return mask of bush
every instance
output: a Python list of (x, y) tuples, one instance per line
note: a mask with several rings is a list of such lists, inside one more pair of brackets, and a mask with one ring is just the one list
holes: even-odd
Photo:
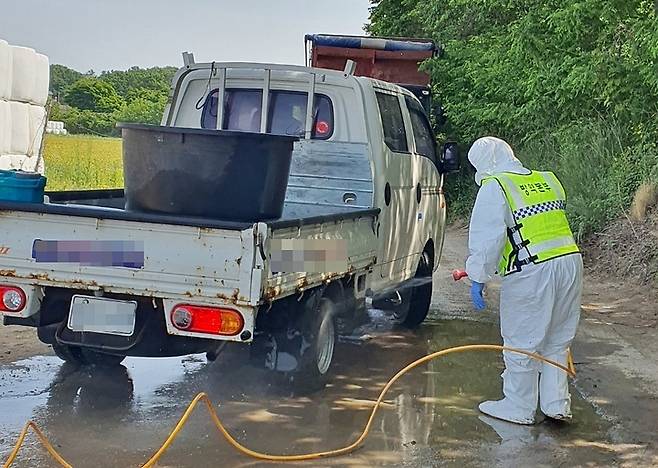
[(81, 110), (92, 111), (102, 113), (111, 113), (121, 108), (123, 101), (111, 84), (100, 80), (94, 77), (86, 77), (79, 80), (69, 87), (65, 97), (66, 103)]
[(116, 128), (116, 117), (114, 113), (107, 113), (95, 112), (88, 110), (81, 110), (74, 107), (53, 103), (50, 114), (49, 119), (64, 122), (65, 126), (69, 133), (74, 134), (94, 134), (100, 136), (116, 136), (120, 134)]
[(132, 122), (150, 124), (159, 124), (166, 106), (168, 95), (165, 93), (158, 92), (141, 88), (132, 90), (129, 94), (130, 100), (121, 109), (116, 112), (114, 116), (117, 122)]
[[(370, 0), (373, 5), (367, 31), (376, 35), (430, 37), (446, 47), (443, 57), (428, 60), (423, 66), (432, 78), (434, 95), (444, 106), (450, 123), (443, 129), (447, 136), (461, 142), (465, 152), (477, 137), (495, 135), (508, 141), (531, 168), (554, 170), (563, 181), (570, 196), (569, 215), (579, 238), (591, 232), (628, 206), (631, 194), (643, 179), (657, 177), (658, 107), (658, 38), (657, 3), (644, 0), (429, 0)], [(461, 176), (448, 180), (448, 194), (453, 216), (467, 214), (472, 206), (475, 190), (470, 167), (466, 167)]]
[(629, 144), (619, 124), (597, 120), (576, 123), (545, 135), (532, 138), (518, 149), (518, 156), (528, 167), (538, 170), (552, 170), (564, 184), (568, 197), (568, 206), (567, 210), (574, 233), (579, 240), (599, 229), (626, 209), (630, 204), (634, 193), (643, 181), (656, 177), (655, 171), (658, 166), (658, 150), (655, 145), (645, 144)]

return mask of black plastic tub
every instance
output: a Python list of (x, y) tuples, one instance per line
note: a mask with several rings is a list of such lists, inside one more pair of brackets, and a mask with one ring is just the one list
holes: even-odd
[(210, 218), (234, 221), (261, 221), (279, 218), (282, 213), (289, 174), (293, 145), (298, 138), (265, 134), (129, 124), (119, 124), (123, 138), (123, 157), (126, 210)]

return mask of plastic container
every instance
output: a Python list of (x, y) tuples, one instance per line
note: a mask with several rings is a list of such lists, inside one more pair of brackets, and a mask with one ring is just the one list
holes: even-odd
[(44, 191), (46, 183), (46, 178), (38, 173), (0, 170), (0, 200), (7, 201), (33, 203), (43, 203)]
[(279, 218), (282, 214), (294, 142), (298, 138), (255, 133), (209, 130), (127, 124), (119, 124), (123, 135), (123, 158), (126, 205), (127, 210), (205, 217), (224, 220), (253, 222)]

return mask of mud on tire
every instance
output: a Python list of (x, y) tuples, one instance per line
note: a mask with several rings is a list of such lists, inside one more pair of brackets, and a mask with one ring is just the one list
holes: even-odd
[(420, 281), (419, 285), (413, 287), (410, 293), (409, 306), (406, 316), (399, 324), (407, 328), (416, 328), (424, 321), (428, 314), (431, 304), (433, 284), (432, 277), (433, 270), (430, 256), (428, 252), (424, 251), (421, 257), (414, 279)]

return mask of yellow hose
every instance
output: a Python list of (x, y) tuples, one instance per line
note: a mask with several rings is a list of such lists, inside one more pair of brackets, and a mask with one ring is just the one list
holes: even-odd
[[(420, 358), (406, 366), (394, 375), (386, 384), (380, 393), (361, 434), (353, 443), (341, 448), (315, 453), (291, 455), (275, 455), (258, 452), (250, 449), (239, 443), (225, 428), (216, 412), (212, 403), (205, 393), (199, 393), (191, 402), (163, 444), (157, 451), (142, 467), (146, 468), (153, 467), (164, 454), (184, 427), (200, 400), (204, 402), (217, 429), (231, 446), (243, 454), (256, 459), (275, 462), (287, 462), (304, 461), (321, 458), (334, 457), (351, 453), (359, 447), (367, 437), (378, 410), (386, 394), (394, 383), (407, 372), (429, 361), (449, 354), (470, 351), (505, 351), (525, 355), (531, 358), (559, 368), (571, 376), (576, 376), (570, 351), (566, 366), (533, 353), (518, 349), (497, 345), (486, 345), (481, 344), (454, 347), (436, 352)], [(9, 468), (14, 462), (24, 442), (26, 434), (30, 428), (35, 432), (43, 445), (53, 458), (62, 466), (68, 468), (72, 466), (56, 451), (45, 436), (33, 422), (29, 421), (25, 426), (20, 435), (14, 449), (5, 463), (3, 468)]]

